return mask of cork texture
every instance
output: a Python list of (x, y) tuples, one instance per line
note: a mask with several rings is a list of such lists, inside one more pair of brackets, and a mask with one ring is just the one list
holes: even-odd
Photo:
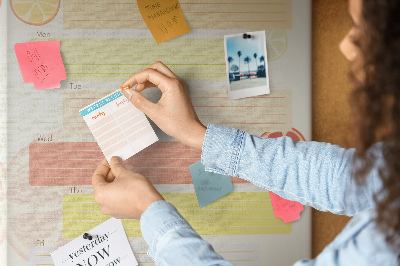
[[(330, 1), (332, 0), (314, 0), (312, 3), (313, 14), (312, 23), (313, 30), (312, 31), (313, 38), (312, 57), (313, 70), (312, 81), (313, 90), (312, 97), (312, 119), (313, 125), (312, 132), (314, 141), (327, 142), (348, 148), (352, 147), (352, 143), (349, 133), (350, 117), (349, 96), (351, 89), (351, 85), (348, 78), (348, 72), (350, 68), (350, 64), (341, 53), (339, 49), (339, 44), (350, 29), (352, 24), (351, 19), (348, 13), (348, 2), (344, 0)], [(314, 259), (324, 248), (328, 244), (337, 236), (349, 220), (349, 217), (322, 212), (313, 209), (312, 218), (313, 227), (312, 230), (312, 255)]]

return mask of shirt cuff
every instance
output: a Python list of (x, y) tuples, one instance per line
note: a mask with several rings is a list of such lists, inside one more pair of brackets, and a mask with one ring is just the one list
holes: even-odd
[(227, 127), (212, 124), (208, 124), (206, 133), (203, 144), (202, 150), (201, 161), (207, 171), (218, 173), (224, 175), (237, 176), (237, 171), (240, 157), (244, 142), (243, 140), (245, 132), (243, 131)]
[(149, 246), (148, 254), (154, 261), (157, 256), (157, 245), (162, 237), (168, 232), (172, 230), (175, 230), (181, 227), (190, 227), (186, 220), (182, 217), (174, 206), (168, 202), (163, 200), (161, 200), (152, 203), (145, 211), (141, 216), (140, 221), (140, 225), (142, 234), (145, 240)]

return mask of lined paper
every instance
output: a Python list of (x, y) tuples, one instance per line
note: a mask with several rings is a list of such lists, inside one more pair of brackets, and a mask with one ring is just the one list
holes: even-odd
[[(195, 193), (162, 193), (163, 197), (177, 208), (180, 213), (196, 231), (199, 235), (243, 235), (266, 234), (288, 234), (292, 232), (292, 227), (291, 223), (286, 224), (281, 220), (275, 218), (268, 192), (233, 192), (201, 209), (199, 207)], [(84, 233), (99, 224), (111, 217), (101, 214), (99, 205), (95, 202), (92, 194), (83, 194), (79, 195), (63, 195), (63, 234), (65, 238), (74, 238)], [(136, 237), (141, 236), (139, 220), (123, 220), (122, 223), (128, 237)]]
[[(200, 121), (205, 125), (212, 123), (235, 128), (243, 130), (247, 132), (286, 132), (292, 130), (292, 102), (290, 90), (272, 90), (270, 94), (265, 96), (253, 97), (232, 101), (228, 101), (226, 90), (218, 89), (220, 90), (190, 90), (190, 96), (193, 104)], [(65, 91), (63, 97), (63, 108), (64, 114), (63, 127), (67, 132), (76, 133), (89, 133), (89, 130), (76, 110), (92, 102), (94, 98), (98, 97), (99, 91), (93, 91), (81, 90), (77, 92), (72, 91)], [(145, 90), (142, 94), (151, 101), (155, 101), (159, 96), (154, 92)]]
[[(96, 142), (76, 142), (42, 143), (38, 143), (31, 143), (29, 147), (29, 182), (31, 186), (62, 186), (91, 185), (90, 177), (104, 156)], [(157, 142), (126, 160), (124, 164), (127, 168), (145, 176), (154, 184), (191, 184), (192, 180), (190, 174), (189, 166), (201, 159), (201, 152), (190, 148), (176, 141), (169, 142)], [(248, 181), (235, 177), (231, 177), (232, 182), (237, 183), (248, 183)]]
[[(180, 0), (179, 3), (186, 19), (189, 22), (191, 29), (252, 29), (256, 30), (273, 29), (290, 29), (292, 25), (292, 0), (252, 0), (248, 2), (240, 0), (231, 0), (225, 3), (218, 0)], [(65, 29), (146, 29), (146, 25), (142, 19), (136, 1), (128, 2), (124, 0), (87, 0), (83, 1), (73, 0), (65, 0), (63, 4), (63, 24)]]
[[(247, 243), (245, 247), (241, 245), (237, 244), (227, 244), (213, 243), (213, 247), (217, 253), (224, 257), (224, 259), (233, 263), (238, 266), (242, 265), (247, 266), (259, 266), (259, 249), (257, 245), (252, 243)], [(29, 266), (33, 266), (54, 265), (50, 253), (59, 247), (46, 247), (38, 246), (30, 249), (29, 260)], [(140, 245), (134, 242), (131, 242), (132, 248), (139, 264), (140, 265), (155, 265), (155, 262), (147, 255), (148, 247), (144, 245)]]
[[(223, 38), (179, 38), (166, 42), (161, 45), (157, 45), (153, 39), (143, 38), (137, 38), (133, 39), (125, 38), (52, 38), (47, 40), (54, 40), (62, 42), (61, 52), (64, 58), (64, 63), (69, 81), (122, 81), (134, 73), (142, 71), (150, 65), (157, 61), (161, 61), (165, 64), (177, 75), (184, 80), (207, 81), (226, 81)], [(135, 49), (128, 49), (126, 48), (134, 45)], [(34, 40), (44, 40), (42, 39), (31, 39)]]

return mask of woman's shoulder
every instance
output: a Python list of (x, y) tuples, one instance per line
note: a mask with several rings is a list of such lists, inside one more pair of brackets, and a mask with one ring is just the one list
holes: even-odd
[[(399, 255), (399, 251), (394, 249), (386, 242), (385, 235), (380, 230), (375, 220), (376, 214), (376, 210), (373, 208), (363, 212), (352, 218), (339, 235), (335, 239), (333, 242), (328, 245), (324, 251), (326, 254), (331, 253), (335, 253), (341, 258), (342, 262), (349, 260), (348, 262), (366, 262), (362, 265), (398, 265), (397, 259)], [(345, 262), (343, 265), (347, 265)]]

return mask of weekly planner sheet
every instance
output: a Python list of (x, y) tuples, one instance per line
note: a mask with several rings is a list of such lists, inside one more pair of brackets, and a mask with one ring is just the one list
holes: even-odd
[[(157, 44), (141, 15), (136, 1), (118, 0), (23, 0), (2, 0), (0, 4), (0, 36), (8, 36), (0, 40), (0, 151), (0, 265), (7, 258), (7, 265), (29, 266), (53, 265), (50, 253), (110, 218), (100, 212), (99, 206), (94, 200), (90, 177), (101, 160), (114, 154), (122, 155), (126, 168), (147, 176), (167, 201), (171, 202), (205, 240), (211, 243), (217, 252), (236, 265), (291, 265), (297, 260), (311, 256), (311, 211), (307, 206), (298, 221), (286, 223), (274, 216), (269, 192), (241, 179), (231, 177), (234, 191), (201, 208), (199, 206), (189, 167), (201, 159), (201, 152), (191, 149), (165, 134), (124, 98), (117, 90), (132, 74), (143, 70), (157, 61), (161, 61), (186, 82), (192, 102), (200, 120), (206, 125), (212, 123), (240, 129), (260, 137), (269, 138), (288, 136), (296, 140), (311, 140), (311, 0), (253, 0), (249, 2), (234, 0), (180, 0), (179, 4), (191, 32)], [(227, 93), (228, 85), (223, 36), (265, 30), (267, 57), (255, 56), (244, 48), (232, 53), (229, 67), (250, 73), (264, 65), (263, 60), (267, 60), (270, 94), (229, 101)], [(59, 49), (65, 69), (66, 79), (59, 75), (60, 88), (37, 90), (33, 83), (25, 83), (14, 47), (17, 43), (59, 41)], [(141, 234), (139, 221), (122, 219), (122, 225), (139, 265), (154, 265), (154, 261), (146, 255), (148, 247)], [(157, 102), (162, 93), (154, 87), (142, 92), (150, 101)], [(38, 65), (40, 71), (47, 70)]]
[(125, 160), (157, 141), (158, 139), (144, 113), (132, 105), (126, 97), (118, 90), (110, 94), (84, 108), (79, 111), (92, 133), (108, 162), (112, 156), (117, 156), (123, 160)]

